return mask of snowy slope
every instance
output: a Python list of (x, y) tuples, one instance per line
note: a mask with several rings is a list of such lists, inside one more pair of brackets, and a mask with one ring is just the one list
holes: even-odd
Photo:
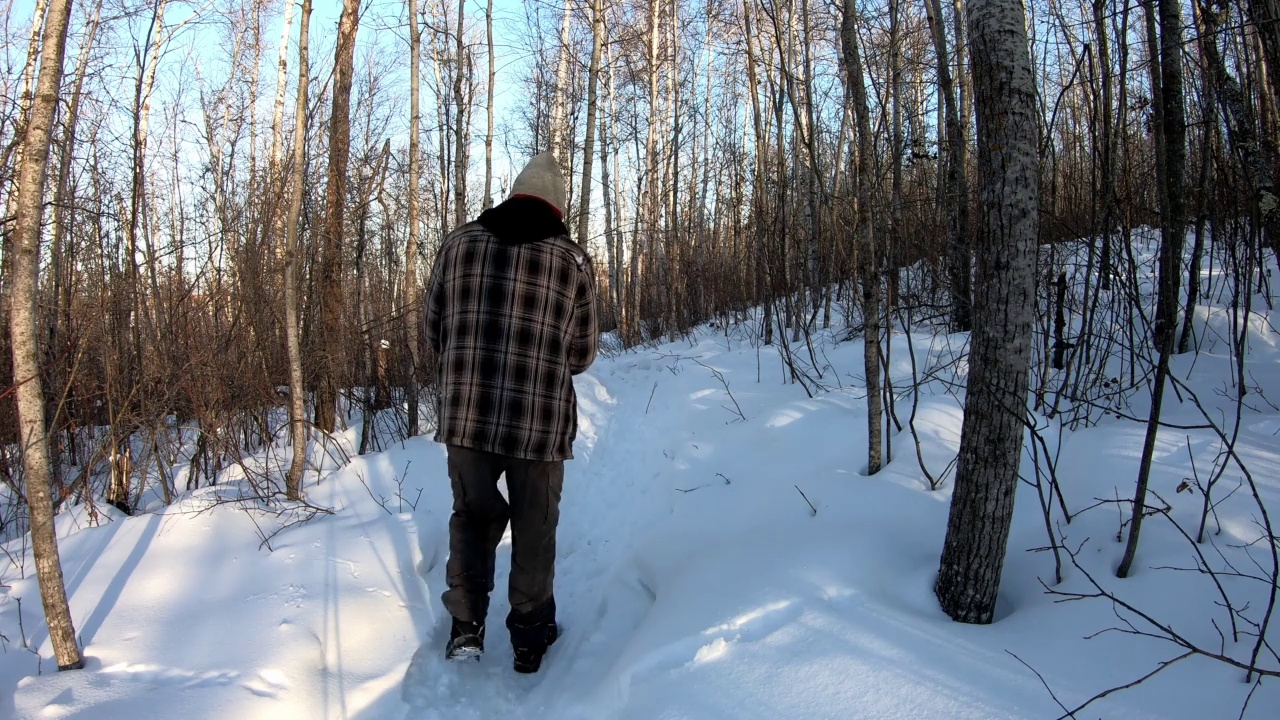
[[(449, 494), (443, 448), (422, 437), (338, 467), (331, 460), (308, 488), (308, 501), (337, 512), (279, 532), (264, 549), (259, 535), (282, 521), (225, 504), (211, 507), (209, 487), (171, 507), (90, 526), (82, 512), (59, 516), (71, 608), (89, 665), (85, 672), (50, 673), (53, 664), (33, 576), (22, 580), (15, 564), (0, 571), (0, 631), (8, 640), (0, 657), (0, 717), (129, 720), (150, 718), (1051, 718), (1063, 714), (1028, 663), (1067, 707), (1146, 674), (1181, 651), (1165, 642), (1103, 630), (1123, 626), (1105, 600), (1056, 603), (1040, 582), (1053, 583), (1053, 561), (1035, 488), (1020, 486), (997, 623), (983, 628), (952, 623), (940, 612), (931, 591), (946, 525), (950, 486), (928, 490), (906, 431), (894, 435), (894, 459), (880, 475), (865, 477), (865, 407), (860, 388), (861, 344), (822, 337), (831, 391), (810, 399), (798, 385), (787, 383), (776, 350), (752, 348), (743, 332), (702, 329), (694, 339), (600, 360), (577, 384), (582, 419), (575, 460), (567, 465), (557, 568), (557, 599), (566, 633), (536, 677), (515, 676), (505, 630), (506, 593), (495, 593), (486, 658), (478, 665), (449, 666), (440, 659), (448, 622), (441, 608)], [(1212, 583), (1201, 574), (1154, 568), (1195, 565), (1194, 549), (1161, 517), (1147, 521), (1134, 577), (1116, 581), (1120, 513), (1113, 504), (1084, 512), (1062, 531), (1088, 573), (1138, 607), (1213, 650), (1228, 619)], [(1139, 686), (1091, 705), (1081, 718), (1236, 718), (1250, 690), (1240, 670), (1191, 657)], [(1144, 429), (1134, 422), (1112, 420), (1061, 437), (1060, 480), (1071, 511), (1131, 493)], [(1201, 496), (1174, 491), (1190, 471), (1186, 444), (1198, 449), (1199, 473), (1207, 473), (1212, 436), (1202, 429), (1161, 433), (1152, 484), (1186, 526), (1198, 518)], [(1280, 509), (1280, 413), (1261, 401), (1247, 416), (1240, 444), (1271, 508)], [(923, 396), (917, 420), (925, 461), (937, 475), (958, 448), (961, 413), (958, 399), (939, 390)], [(1206, 553), (1252, 569), (1242, 545), (1257, 539), (1256, 513), (1245, 488), (1217, 508), (1223, 529)], [(1257, 383), (1280, 399), (1280, 358), (1275, 331), (1260, 324), (1250, 361)], [(1227, 370), (1209, 352), (1176, 368), (1211, 396)], [(1252, 695), (1245, 718), (1280, 718), (1280, 681), (1265, 680)], [(1231, 596), (1263, 608), (1269, 590), (1252, 580), (1228, 581)], [(904, 336), (894, 346), (894, 372), (905, 386), (911, 373)], [(1062, 590), (1089, 592), (1082, 573), (1068, 566)], [(1174, 403), (1167, 418), (1194, 425), (1193, 409)], [(922, 365), (930, 359), (930, 337), (919, 335), (913, 345)], [(1250, 637), (1224, 647), (1232, 657), (1247, 657)], [(506, 540), (499, 554), (499, 589), (509, 566)], [(16, 541), (5, 547), (17, 560), (24, 550)]]

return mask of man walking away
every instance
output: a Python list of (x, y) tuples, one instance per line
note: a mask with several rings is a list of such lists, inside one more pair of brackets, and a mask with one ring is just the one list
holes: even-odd
[[(509, 582), (510, 613), (507, 619), (518, 672), (535, 673), (558, 634), (553, 587), (556, 533), (565, 459), (572, 459), (572, 443), (577, 431), (577, 408), (572, 376), (587, 370), (596, 356), (598, 337), (594, 272), (588, 254), (570, 240), (562, 216), (566, 204), (564, 180), (554, 155), (545, 152), (534, 157), (514, 181), (509, 199), (451, 233), (441, 245), (427, 292), (425, 318), (428, 341), (439, 358), (440, 416), (435, 441), (447, 444), (447, 465), (453, 494), (447, 586), (441, 600), (453, 619), (445, 656), (451, 659), (478, 659), (482, 653), (489, 596), (494, 588), (495, 552), (510, 520), (512, 531), (512, 558)], [(505, 472), (509, 501), (500, 494), (496, 483)]]

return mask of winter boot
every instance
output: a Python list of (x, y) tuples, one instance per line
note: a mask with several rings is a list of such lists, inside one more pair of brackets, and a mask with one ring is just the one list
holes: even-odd
[(483, 653), (484, 647), (485, 626), (483, 624), (459, 621), (455, 618), (452, 622), (450, 636), (446, 650), (446, 659), (454, 661), (478, 661)]
[(541, 607), (528, 613), (519, 613), (513, 610), (507, 619), (514, 651), (514, 670), (519, 673), (537, 673), (540, 667), (544, 656), (548, 649), (559, 637), (559, 629), (555, 619), (555, 599), (550, 599)]
[(528, 647), (514, 647), (514, 670), (519, 673), (529, 674), (538, 672), (547, 649), (555, 642), (559, 634), (557, 626), (553, 625), (546, 636), (545, 644)]

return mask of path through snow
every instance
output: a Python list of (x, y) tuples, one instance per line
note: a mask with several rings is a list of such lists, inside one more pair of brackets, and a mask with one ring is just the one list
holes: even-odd
[[(1, 564), (0, 633), (10, 640), (0, 658), (0, 718), (115, 720), (169, 719), (548, 720), (1015, 719), (1055, 717), (1062, 712), (1018, 656), (1037, 669), (1068, 706), (1149, 672), (1172, 655), (1169, 645), (1101, 630), (1118, 625), (1110, 606), (1100, 602), (1057, 604), (1040, 583), (1054, 568), (1034, 487), (1019, 488), (1002, 585), (999, 623), (980, 628), (950, 623), (930, 592), (947, 519), (949, 488), (927, 491), (907, 432), (892, 434), (895, 456), (874, 479), (862, 475), (866, 407), (860, 389), (861, 343), (818, 338), (828, 391), (809, 396), (785, 377), (775, 350), (751, 348), (743, 335), (703, 328), (691, 339), (604, 358), (577, 380), (581, 430), (566, 475), (559, 532), (556, 593), (564, 633), (537, 676), (515, 675), (505, 624), (509, 544), (500, 546), (486, 655), (478, 665), (444, 663), (447, 616), (441, 608), (450, 496), (443, 448), (424, 436), (340, 464), (330, 459), (308, 489), (309, 501), (337, 512), (275, 534), (268, 553), (257, 534), (279, 520), (207, 501), (236, 485), (227, 479), (167, 507), (156, 497), (140, 515), (86, 527), (82, 508), (59, 514), (60, 544), (74, 619), (89, 663), (84, 673), (48, 673), (51, 659), (34, 579)], [(1109, 574), (1120, 554), (1115, 509), (1100, 506), (1061, 528), (1089, 571), (1124, 598), (1209, 647), (1219, 644), (1212, 622), (1226, 623), (1213, 585), (1200, 574), (1155, 569), (1196, 564), (1192, 549), (1167, 521), (1145, 527), (1135, 578), (1118, 582)], [(1088, 716), (1170, 720), (1236, 717), (1249, 689), (1239, 672), (1195, 657), (1089, 709)], [(1059, 479), (1073, 511), (1132, 486), (1142, 434), (1140, 424), (1108, 420), (1096, 427), (1062, 435)], [(1202, 430), (1162, 436), (1152, 480), (1184, 527), (1195, 522), (1202, 499), (1174, 489), (1188, 473), (1186, 446), (1196, 447), (1204, 476), (1215, 440)], [(926, 387), (916, 420), (925, 462), (939, 474), (958, 447), (961, 413), (956, 397)], [(1241, 448), (1272, 507), (1280, 500), (1280, 454), (1273, 448), (1280, 410), (1249, 411)], [(1217, 507), (1223, 528), (1212, 555), (1249, 567), (1256, 509), (1241, 491)], [(1263, 388), (1280, 387), (1280, 350), (1259, 343), (1252, 374)], [(1253, 695), (1245, 718), (1280, 717), (1280, 683), (1264, 682)], [(1248, 581), (1226, 579), (1236, 603), (1265, 608), (1266, 594)], [(1202, 354), (1196, 379), (1208, 399), (1227, 372)], [(898, 388), (911, 377), (905, 337), (898, 335), (891, 356)], [(914, 346), (922, 368), (946, 350), (922, 334)], [(1170, 420), (1191, 426), (1197, 418), (1185, 407), (1170, 407)], [(1068, 571), (1063, 589), (1088, 591), (1079, 574)], [(14, 541), (3, 549), (20, 559), (25, 549)], [(339, 439), (352, 446), (359, 435), (353, 427)], [(22, 633), (41, 658), (21, 648)], [(1239, 657), (1247, 639), (1226, 648)]]
[[(512, 654), (503, 620), (510, 609), (504, 582), (510, 567), (510, 530), (500, 543), (495, 588), (490, 609), (485, 655), (479, 664), (449, 664), (441, 658), (448, 620), (444, 614), (412, 660), (404, 678), (403, 699), (409, 707), (406, 718), (537, 718), (600, 717), (598, 704), (583, 696), (582, 689), (594, 687), (609, 669), (623, 643), (654, 600), (640, 576), (633, 554), (637, 540), (655, 520), (668, 513), (666, 493), (654, 472), (638, 473), (640, 455), (661, 445), (650, 436), (657, 425), (645, 421), (644, 409), (617, 397), (593, 374), (578, 378), (580, 425), (574, 460), (568, 463), (557, 540), (556, 593), (558, 612), (565, 634), (548, 655), (539, 675), (522, 677), (511, 671)], [(426, 584), (436, 596), (444, 586), (444, 554), (423, 573)]]

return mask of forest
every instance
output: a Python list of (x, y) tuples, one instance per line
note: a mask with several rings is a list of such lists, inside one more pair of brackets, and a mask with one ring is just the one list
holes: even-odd
[[(1248, 417), (1276, 411), (1275, 360), (1253, 354), (1277, 343), (1270, 316), (1280, 231), (1280, 5), (1276, 0), (548, 0), (520, 3), (489, 0), (215, 0), (7, 0), (0, 93), (0, 263), (0, 541), (32, 543), (59, 667), (82, 664), (68, 614), (56, 612), (54, 518), (72, 508), (138, 516), (237, 476), (236, 502), (304, 521), (333, 511), (311, 503), (305, 489), (320, 473), (316, 453), (341, 464), (431, 433), (437, 410), (435, 359), (423, 339), (421, 296), (442, 239), (506, 197), (513, 176), (534, 153), (555, 152), (569, 184), (565, 225), (594, 259), (605, 352), (613, 357), (696, 336), (705, 327), (779, 358), (781, 375), (762, 377), (816, 399), (836, 391), (827, 345), (861, 341), (860, 365), (841, 383), (857, 386), (866, 430), (842, 448), (869, 475), (904, 457), (931, 488), (954, 487), (936, 594), (945, 613), (962, 623), (992, 623), (1016, 486), (1039, 497), (1057, 580), (1080, 568), (1061, 528), (1090, 498), (1063, 496), (1057, 447), (1064, 435), (1114, 421), (1143, 429), (1138, 466), (1102, 504), (1121, 514), (1125, 548), (1116, 575), (1130, 573), (1144, 525), (1169, 509), (1148, 487), (1159, 439), (1191, 429), (1213, 438), (1192, 457), (1185, 484), (1201, 509), (1184, 534), (1201, 548), (1225, 497), (1248, 498), (1259, 535), (1247, 573), (1271, 587), (1252, 608), (1223, 598), (1241, 653), (1222, 651), (1175, 635), (1186, 652), (1219, 659), (1255, 679), (1280, 675), (1271, 628), (1280, 544), (1247, 442)], [(964, 403), (963, 440), (949, 462), (930, 466), (916, 414), (925, 385)], [(957, 344), (942, 362), (901, 371), (903, 343), (927, 335)], [(1193, 384), (1190, 367), (1220, 368), (1219, 385)], [(352, 428), (358, 438), (349, 449), (334, 438)], [(1169, 421), (1169, 403), (1189, 411)]]

